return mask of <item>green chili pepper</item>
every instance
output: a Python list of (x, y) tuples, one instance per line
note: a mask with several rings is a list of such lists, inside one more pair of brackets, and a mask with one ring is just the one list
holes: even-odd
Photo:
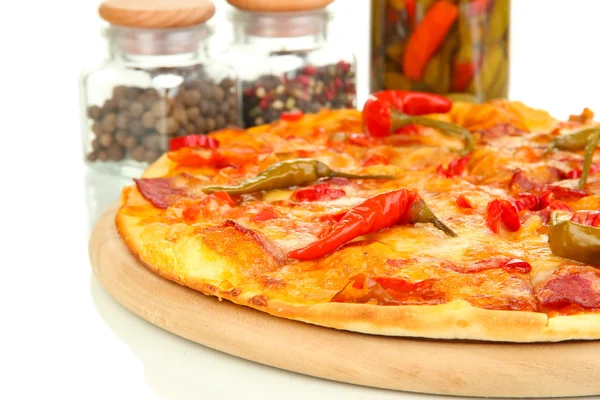
[(579, 189), (583, 190), (587, 181), (592, 164), (595, 148), (597, 147), (600, 135), (600, 128), (589, 128), (570, 134), (557, 136), (552, 142), (546, 151), (547, 153), (555, 149), (569, 151), (577, 151), (585, 148), (585, 155), (581, 178), (578, 184)]
[(560, 135), (554, 138), (550, 146), (547, 150), (547, 152), (551, 151), (555, 149), (569, 151), (574, 151), (584, 149), (588, 143), (589, 137), (599, 130), (599, 128), (589, 128), (573, 133), (565, 135)]
[(557, 223), (556, 214), (553, 212), (549, 235), (549, 242), (552, 253), (557, 256), (568, 259), (592, 265), (600, 265), (600, 228), (584, 225), (568, 220)]
[(458, 125), (442, 121), (420, 116), (410, 116), (396, 111), (392, 111), (392, 122), (391, 127), (392, 131), (404, 126), (413, 124), (425, 126), (437, 129), (446, 136), (464, 139), (465, 147), (458, 153), (463, 156), (472, 152), (474, 148), (474, 141), (473, 137), (469, 131), (463, 127)]
[(597, 131), (588, 137), (588, 142), (585, 148), (585, 155), (581, 178), (578, 184), (579, 189), (583, 190), (587, 181), (592, 164), (593, 160), (594, 153), (599, 141), (600, 135), (600, 131)]
[(409, 223), (431, 223), (436, 227), (441, 230), (446, 234), (453, 237), (458, 235), (453, 231), (438, 218), (427, 205), (423, 199), (419, 199), (414, 202), (410, 210), (409, 215)]
[(316, 182), (318, 179), (326, 177), (339, 177), (351, 179), (395, 179), (395, 176), (385, 175), (357, 175), (334, 171), (330, 169), (327, 165), (319, 161), (312, 159), (293, 159), (274, 164), (253, 178), (247, 180), (235, 186), (213, 186), (205, 187), (202, 191), (208, 194), (219, 191), (224, 191), (232, 195), (239, 195), (277, 189), (282, 189), (294, 186), (310, 184)]

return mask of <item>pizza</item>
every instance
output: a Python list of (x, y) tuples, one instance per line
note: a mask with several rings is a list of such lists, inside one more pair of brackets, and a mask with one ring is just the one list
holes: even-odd
[(115, 224), (127, 248), (152, 272), (189, 288), (279, 317), (337, 329), (377, 335), (518, 342), (600, 339), (600, 150), (595, 152), (600, 128), (589, 109), (562, 121), (518, 101), (494, 100), (479, 104), (463, 102), (420, 92), (386, 91), (371, 95), (362, 109), (322, 110), (315, 114), (284, 113), (279, 121), (245, 130), (229, 128), (206, 135), (192, 135), (171, 140), (170, 149), (123, 190)]

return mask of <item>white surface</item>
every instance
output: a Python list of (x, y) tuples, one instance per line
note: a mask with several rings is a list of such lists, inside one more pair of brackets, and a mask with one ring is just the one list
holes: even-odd
[[(103, 49), (95, 13), (96, 1), (27, 1), (3, 3), (0, 36), (3, 52), (0, 61), (2, 84), (1, 130), (2, 140), (0, 204), (3, 219), (0, 224), (1, 276), (0, 304), (2, 319), (0, 399), (30, 398), (45, 399), (55, 395), (63, 399), (198, 399), (202, 398), (293, 399), (433, 399), (438, 397), (389, 392), (340, 384), (281, 371), (228, 356), (168, 334), (120, 308), (103, 290), (92, 276), (87, 256), (88, 229), (101, 211), (116, 198), (122, 183), (115, 179), (87, 173), (82, 163), (79, 136), (77, 78), (79, 71), (95, 60)], [(561, 118), (588, 106), (600, 112), (600, 75), (597, 71), (597, 30), (600, 1), (513, 0), (511, 97), (548, 110)], [(338, 0), (333, 39), (354, 47), (361, 58), (359, 75), (367, 76), (367, 0)], [(359, 94), (364, 99), (367, 81), (362, 79)]]

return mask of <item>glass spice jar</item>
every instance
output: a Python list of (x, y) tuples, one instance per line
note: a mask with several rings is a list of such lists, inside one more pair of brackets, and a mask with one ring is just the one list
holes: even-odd
[(292, 1), (270, 2), (251, 0), (227, 0), (235, 7), (231, 15), (234, 29), (234, 40), (229, 52), (230, 61), (236, 66), (242, 87), (241, 95), (243, 123), (246, 128), (271, 122), (278, 119), (283, 112), (316, 113), (322, 108), (334, 109), (355, 107), (356, 97), (356, 61), (353, 53), (327, 43), (327, 29), (331, 16), (326, 7), (333, 0), (317, 0), (309, 2), (296, 2)]
[(481, 101), (497, 98), (505, 98), (508, 94), (510, 0), (372, 0), (371, 49), (371, 92), (386, 89), (403, 89), (433, 92), (471, 101)]
[(211, 32), (205, 22), (215, 13), (214, 5), (208, 0), (178, 0), (176, 9), (166, 0), (146, 3), (123, 0), (108, 0), (99, 7), (100, 16), (109, 23), (104, 32), (110, 51), (110, 57), (99, 67), (83, 72), (80, 78), (80, 90), (84, 155), (89, 166), (128, 176), (135, 176), (167, 150), (171, 138), (191, 134), (203, 134), (230, 126), (240, 126), (238, 80), (233, 67), (208, 56), (208, 42)]

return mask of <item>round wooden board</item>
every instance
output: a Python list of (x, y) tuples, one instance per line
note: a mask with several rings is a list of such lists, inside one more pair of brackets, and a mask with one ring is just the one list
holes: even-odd
[(600, 394), (600, 341), (525, 344), (449, 341), (386, 337), (347, 332), (279, 318), (203, 294), (159, 277), (148, 270), (133, 257), (121, 240), (113, 223), (117, 205), (113, 205), (99, 220), (92, 233), (89, 246), (90, 259), (95, 274), (108, 293), (127, 309), (163, 329), (203, 345), (246, 359), (283, 369), (327, 379), (374, 387), (422, 393), (487, 397), (551, 397), (580, 396)]

